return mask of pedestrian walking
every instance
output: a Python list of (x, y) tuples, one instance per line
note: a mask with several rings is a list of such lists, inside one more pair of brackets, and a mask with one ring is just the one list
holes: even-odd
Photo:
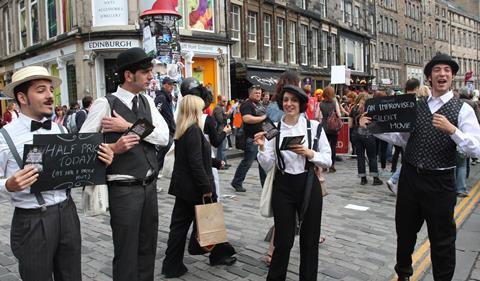
[[(80, 224), (75, 204), (70, 195), (70, 189), (53, 190), (36, 193), (30, 193), (30, 186), (37, 180), (39, 175), (36, 167), (32, 165), (26, 165), (22, 168), (21, 157), (25, 144), (32, 144), (34, 135), (59, 134), (67, 131), (64, 127), (52, 122), (48, 118), (52, 117), (54, 101), (53, 88), (58, 86), (62, 81), (58, 78), (50, 75), (45, 67), (31, 66), (19, 70), (12, 75), (12, 83), (7, 85), (4, 91), (7, 96), (14, 98), (20, 106), (20, 113), (18, 119), (4, 127), (0, 136), (0, 189), (8, 191), (15, 209), (12, 220), (11, 231), (11, 246), (13, 254), (18, 260), (20, 277), (25, 281), (70, 280), (82, 280), (81, 259), (81, 243)], [(102, 144), (99, 150), (99, 159), (108, 165), (112, 162), (113, 152), (108, 145)]]
[[(152, 69), (152, 57), (147, 56), (144, 50), (140, 48), (131, 48), (118, 55), (117, 66), (120, 82), (116, 92), (96, 100), (93, 105), (84, 123), (80, 132), (95, 132), (104, 131), (106, 142), (115, 143), (112, 147), (116, 156), (111, 166), (107, 171), (107, 180), (109, 201), (110, 221), (112, 232), (114, 249), (113, 268), (113, 281), (127, 281), (153, 281), (158, 231), (158, 211), (156, 186), (158, 170), (155, 145), (167, 145), (169, 137), (167, 124), (155, 106), (154, 101), (150, 96), (141, 93), (148, 89), (149, 83), (153, 78)], [(142, 139), (134, 134), (123, 135), (140, 118), (145, 119), (154, 126), (153, 131)]]
[(157, 158), (159, 169), (160, 171), (163, 167), (164, 159), (166, 154), (170, 148), (173, 142), (173, 138), (175, 131), (176, 127), (173, 108), (173, 91), (176, 86), (177, 82), (169, 77), (165, 77), (162, 81), (162, 87), (159, 91), (155, 91), (156, 95), (154, 100), (156, 108), (160, 113), (164, 119), (168, 126), (169, 134), (169, 140), (167, 146), (157, 146)]
[[(319, 179), (313, 174), (313, 184), (308, 179), (305, 170), (309, 165), (315, 165), (321, 167), (329, 167), (331, 163), (331, 154), (326, 135), (317, 121), (311, 121), (303, 116), (307, 106), (308, 97), (302, 89), (296, 86), (286, 85), (280, 93), (278, 99), (280, 108), (284, 111), (285, 115), (278, 126), (280, 134), (270, 141), (266, 140), (264, 131), (255, 134), (254, 143), (259, 145), (258, 159), (260, 164), (265, 170), (276, 169), (272, 190), (272, 206), (275, 225), (275, 232), (274, 249), (267, 280), (285, 280), (290, 256), (290, 251), (294, 243), (296, 224), (296, 216), (298, 212), (300, 225), (300, 259), (299, 280), (316, 280), (318, 267), (318, 246), (320, 237), (322, 208), (323, 201)], [(289, 146), (287, 150), (280, 150), (280, 146), (287, 137), (304, 135), (304, 143)], [(312, 150), (312, 145), (319, 136), (317, 150)], [(321, 130), (319, 135), (317, 130)]]
[[(247, 190), (242, 186), (247, 173), (256, 157), (258, 149), (257, 145), (253, 143), (253, 138), (255, 134), (262, 131), (261, 123), (266, 119), (266, 109), (261, 102), (261, 97), (262, 91), (259, 85), (254, 85), (249, 88), (249, 98), (241, 104), (240, 110), (242, 115), (243, 127), (246, 137), (246, 141), (244, 153), (244, 157), (237, 168), (233, 179), (231, 182), (231, 186), (238, 192), (244, 192)], [(266, 177), (265, 172), (259, 165), (259, 174), (262, 187)]]
[[(161, 273), (167, 278), (179, 277), (185, 274), (188, 270), (183, 261), (187, 233), (195, 217), (195, 211), (194, 206), (201, 204), (206, 200), (216, 201), (215, 187), (212, 170), (211, 146), (204, 136), (201, 126), (203, 109), (205, 104), (202, 99), (194, 95), (185, 95), (179, 106), (179, 113), (177, 121), (177, 129), (175, 135), (175, 158), (173, 171), (168, 194), (175, 195), (175, 202), (171, 216), (170, 231)], [(230, 245), (229, 251), (218, 249), (216, 244), (210, 255), (210, 265), (220, 264), (231, 265), (237, 260), (232, 256), (235, 252)], [(194, 221), (190, 243), (196, 242), (196, 225)]]
[(336, 172), (335, 164), (336, 156), (336, 148), (338, 137), (338, 130), (333, 129), (329, 127), (329, 121), (332, 117), (341, 118), (342, 114), (341, 115), (340, 107), (335, 97), (335, 91), (333, 87), (329, 86), (324, 89), (323, 94), (323, 99), (320, 105), (320, 109), (323, 117), (322, 120), (322, 124), (323, 128), (326, 133), (330, 146), (331, 150), (332, 164), (330, 168), (329, 167), (329, 172)]
[[(231, 115), (231, 110), (227, 112), (225, 110), (227, 103), (227, 97), (220, 95), (218, 97), (218, 105), (214, 108), (212, 116), (216, 123), (216, 129), (217, 133), (223, 132), (225, 128), (230, 129), (229, 135), (231, 132), (230, 126), (227, 122), (228, 116)], [(227, 169), (232, 165), (227, 164), (227, 161), (225, 153), (227, 143), (226, 136), (217, 148), (216, 158), (221, 161), (225, 162), (224, 168)]]
[[(477, 157), (480, 153), (480, 127), (476, 119), (473, 109), (467, 104), (453, 97), (453, 93), (450, 89), (454, 77), (459, 69), (458, 64), (447, 55), (439, 53), (428, 62), (424, 69), (424, 73), (432, 87), (431, 96), (419, 98), (417, 102), (417, 116), (415, 128), (411, 133), (394, 133), (377, 135), (383, 139), (397, 145), (406, 146), (404, 163), (400, 175), (395, 217), (397, 236), (397, 261), (395, 269), (400, 280), (408, 280), (413, 273), (412, 262), (412, 255), (415, 246), (417, 234), (426, 220), (431, 249), (431, 256), (434, 280), (452, 280), (455, 268), (455, 251), (456, 229), (454, 217), (454, 210), (456, 202), (455, 178), (456, 151), (458, 150), (466, 155)], [(372, 120), (365, 116), (361, 119), (362, 127)]]

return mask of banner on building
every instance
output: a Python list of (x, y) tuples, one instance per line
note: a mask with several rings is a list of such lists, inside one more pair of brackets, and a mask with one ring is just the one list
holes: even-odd
[(93, 26), (105, 26), (124, 25), (128, 25), (128, 0), (92, 0), (92, 8), (93, 22)]

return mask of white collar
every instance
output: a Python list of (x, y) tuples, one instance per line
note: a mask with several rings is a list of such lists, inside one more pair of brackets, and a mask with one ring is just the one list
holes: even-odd
[(117, 89), (116, 96), (125, 101), (132, 102), (133, 99), (136, 95), (124, 89), (120, 86), (118, 86)]
[(434, 97), (430, 94), (427, 101), (433, 100), (437, 100), (440, 99), (444, 105), (446, 103), (454, 96), (452, 91), (451, 90), (444, 94), (439, 97)]

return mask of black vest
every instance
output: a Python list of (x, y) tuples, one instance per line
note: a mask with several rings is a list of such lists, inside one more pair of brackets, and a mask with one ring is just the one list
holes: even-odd
[[(151, 169), (156, 173), (158, 172), (158, 165), (156, 157), (156, 150), (154, 145), (144, 141), (140, 141), (140, 143), (125, 153), (120, 154), (116, 154), (112, 163), (107, 170), (107, 174), (129, 175), (139, 179), (145, 178), (148, 170)], [(114, 110), (128, 122), (133, 123), (140, 118), (144, 118), (152, 123), (152, 117), (149, 104), (146, 98), (141, 94), (139, 94), (138, 109), (138, 117), (119, 99), (113, 95), (107, 95), (106, 97), (109, 103), (112, 112)], [(104, 134), (107, 143), (115, 143), (124, 133), (109, 132)]]
[[(426, 169), (448, 168), (456, 165), (456, 145), (449, 135), (435, 128), (432, 124), (433, 115), (428, 107), (427, 98), (418, 99), (417, 106), (417, 113), (415, 129), (411, 134), (406, 147), (405, 156), (406, 162), (416, 167)], [(457, 126), (459, 113), (462, 106), (463, 102), (453, 97), (435, 113), (443, 115), (455, 126)]]

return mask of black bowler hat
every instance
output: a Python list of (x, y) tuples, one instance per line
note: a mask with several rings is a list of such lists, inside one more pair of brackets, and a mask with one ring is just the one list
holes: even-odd
[(301, 103), (308, 103), (308, 97), (304, 90), (296, 86), (292, 85), (285, 85), (282, 89), (280, 93), (283, 96), (284, 93), (287, 92), (294, 94), (295, 94)]
[(449, 65), (452, 69), (453, 75), (456, 75), (459, 69), (459, 66), (456, 61), (455, 61), (448, 55), (443, 53), (439, 53), (433, 57), (427, 64), (424, 69), (424, 73), (426, 77), (430, 77), (432, 70), (435, 65), (441, 64), (445, 64)]
[(154, 58), (148, 56), (143, 49), (138, 47), (134, 47), (127, 50), (119, 54), (117, 58), (117, 71), (119, 72), (125, 69), (130, 66), (144, 63), (149, 62)]

